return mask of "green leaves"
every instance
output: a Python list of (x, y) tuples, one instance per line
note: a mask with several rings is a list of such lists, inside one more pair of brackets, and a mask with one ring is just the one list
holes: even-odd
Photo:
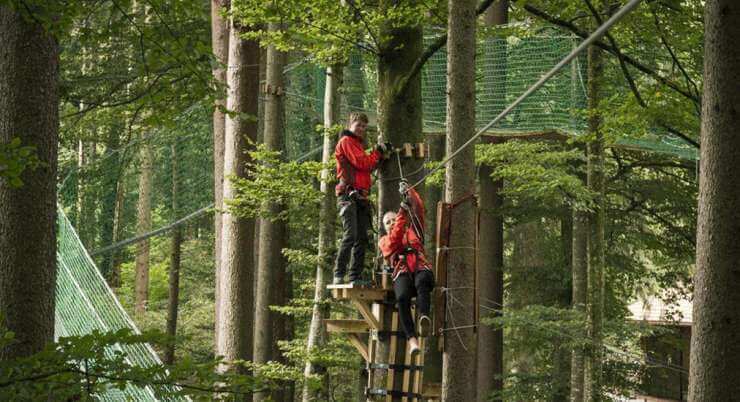
[(583, 151), (576, 149), (565, 149), (559, 145), (530, 141), (509, 141), (502, 144), (476, 146), (476, 159), (478, 163), (489, 165), (494, 168), (492, 179), (501, 179), (505, 181), (504, 194), (516, 201), (529, 200), (553, 207), (564, 203), (588, 210), (593, 195), (578, 176), (577, 165), (584, 163)]
[[(321, 194), (316, 185), (322, 165), (317, 162), (283, 162), (279, 152), (267, 151), (261, 143), (255, 150), (248, 152), (253, 161), (247, 164), (247, 178), (229, 177), (236, 187), (237, 195), (234, 199), (225, 201), (230, 211), (239, 216), (252, 218), (256, 217), (285, 220), (289, 217), (314, 216), (317, 210)], [(273, 205), (284, 205), (288, 208), (276, 214)]]
[(5, 181), (12, 187), (20, 187), (23, 183), (21, 177), (23, 173), (26, 169), (35, 169), (40, 166), (40, 162), (36, 153), (36, 148), (33, 146), (23, 146), (19, 137), (15, 137), (8, 143), (0, 143), (0, 181)]

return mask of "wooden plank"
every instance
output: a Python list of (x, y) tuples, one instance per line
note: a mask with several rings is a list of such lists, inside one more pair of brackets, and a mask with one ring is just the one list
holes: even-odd
[[(358, 351), (362, 356), (365, 361), (368, 362), (370, 357), (369, 354), (368, 345), (363, 342), (359, 335), (355, 333), (349, 333), (348, 337), (351, 343)], [(368, 343), (373, 341), (368, 338)]]
[(424, 400), (439, 400), (441, 397), (441, 383), (426, 383), (423, 387), (424, 391), (422, 395)]
[(352, 297), (351, 301), (359, 311), (360, 313), (372, 329), (379, 330), (382, 328), (380, 323), (373, 313), (370, 306), (368, 305), (367, 301), (353, 298)]
[[(407, 392), (411, 389), (410, 385), (411, 375), (411, 371), (407, 369), (403, 370), (402, 391)], [(407, 341), (405, 346), (405, 350), (404, 363), (407, 366), (411, 366), (412, 358), (408, 341)], [(408, 402), (409, 398), (406, 396), (402, 397), (402, 402)]]
[[(423, 394), (423, 370), (416, 370), (414, 373), (413, 392), (417, 394)], [(415, 363), (418, 366), (423, 367), (425, 363), (425, 349), (426, 337), (420, 337), (418, 338), (420, 349), (420, 353), (416, 356)], [(412, 402), (422, 402), (420, 398), (413, 397)]]
[(443, 351), (444, 340), (439, 329), (444, 328), (446, 318), (446, 296), (443, 290), (447, 285), (447, 262), (448, 252), (446, 248), (449, 246), (449, 237), (451, 221), (451, 215), (450, 204), (439, 202), (437, 206), (436, 246), (435, 273), (436, 286), (433, 291), (432, 300), (434, 308), (433, 321), (433, 334), (439, 337), (437, 344), (440, 351)]
[(416, 146), (416, 157), (422, 159), (426, 158), (427, 152), (427, 148), (426, 144), (422, 142), (423, 143), (417, 143)]
[(403, 154), (404, 157), (409, 158), (413, 157), (413, 145), (410, 143), (404, 143), (402, 148)]
[(348, 333), (368, 333), (370, 328), (367, 322), (363, 320), (345, 319), (325, 319), (324, 322), (326, 326), (327, 332)]
[(338, 285), (328, 285), (327, 288), (331, 291), (334, 298), (340, 300), (353, 298), (376, 301), (384, 300), (388, 292), (393, 289), (374, 288), (368, 287), (355, 287), (351, 284), (340, 284)]
[(475, 254), (474, 261), (474, 278), (473, 291), (474, 293), (473, 298), (474, 302), (473, 323), (477, 326), (473, 328), (474, 333), (478, 331), (478, 325), (480, 325), (480, 303), (479, 298), (480, 270), (480, 263), (479, 259), (480, 253), (480, 209), (477, 203), (475, 203), (476, 209), (475, 225), (474, 250)]
[[(397, 342), (397, 337), (395, 334), (398, 329), (398, 314), (395, 310), (392, 314), (392, 322), (391, 326), (392, 334), (389, 339), (390, 343), (388, 361), (387, 363), (391, 364), (395, 363), (396, 356)], [(386, 390), (394, 390), (394, 383), (395, 369), (389, 369), (387, 373), (387, 379)], [(386, 402), (393, 402), (393, 397), (390, 395), (386, 395)]]
[[(371, 334), (368, 338), (368, 362), (376, 362), (377, 356), (378, 341), (377, 337), (373, 336), (375, 334)], [(365, 389), (371, 389), (374, 385), (375, 370), (367, 370), (367, 377), (368, 381)], [(372, 397), (371, 399), (368, 395), (367, 402), (371, 402)]]

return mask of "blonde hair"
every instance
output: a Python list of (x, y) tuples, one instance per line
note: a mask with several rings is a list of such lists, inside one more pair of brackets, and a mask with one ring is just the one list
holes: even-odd
[(365, 113), (359, 112), (352, 112), (349, 114), (348, 121), (348, 126), (350, 126), (355, 122), (362, 122), (366, 124), (368, 124), (369, 120), (368, 117)]

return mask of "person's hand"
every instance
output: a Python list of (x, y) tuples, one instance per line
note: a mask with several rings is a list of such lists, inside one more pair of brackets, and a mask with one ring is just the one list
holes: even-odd
[(386, 155), (388, 152), (388, 148), (386, 143), (379, 142), (375, 147), (376, 150), (382, 155)]
[(409, 191), (409, 183), (405, 180), (401, 180), (399, 184), (399, 190), (401, 197), (401, 208), (408, 210), (411, 210), (411, 203), (410, 198), (408, 193)]

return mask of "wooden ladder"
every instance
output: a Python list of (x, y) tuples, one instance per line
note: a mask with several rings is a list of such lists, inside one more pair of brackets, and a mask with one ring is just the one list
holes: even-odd
[[(351, 344), (355, 347), (365, 361), (368, 368), (367, 402), (383, 401), (388, 402), (430, 402), (439, 400), (440, 384), (424, 384), (423, 374), (425, 338), (419, 336), (421, 351), (412, 358), (408, 352), (408, 346), (405, 338), (399, 330), (399, 321), (398, 312), (393, 302), (393, 292), (388, 280), (383, 280), (384, 288), (363, 287), (346, 284), (328, 285), (327, 288), (335, 299), (350, 302), (359, 312), (363, 319), (331, 319), (323, 320), (328, 332), (339, 333), (347, 335)], [(388, 370), (386, 389), (373, 389), (375, 370)], [(388, 348), (389, 352), (388, 361), (380, 361), (377, 352), (381, 340), (380, 333), (387, 333)], [(383, 328), (383, 319), (387, 314), (391, 315), (391, 328)]]

